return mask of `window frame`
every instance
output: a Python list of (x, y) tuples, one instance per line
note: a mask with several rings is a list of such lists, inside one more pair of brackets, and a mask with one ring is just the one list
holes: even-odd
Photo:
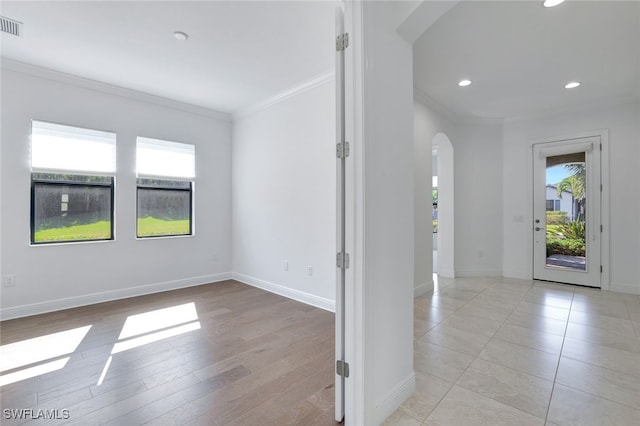
[[(117, 147), (117, 133), (113, 131), (93, 128), (81, 125), (56, 122), (32, 118), (30, 132), (30, 203), (30, 225), (29, 240), (30, 246), (39, 246), (115, 241), (116, 201)], [(110, 206), (109, 216), (110, 238), (85, 239), (72, 239), (49, 241), (36, 241), (36, 190), (37, 186), (46, 187), (61, 187), (110, 188), (109, 200)], [(53, 161), (42, 163), (42, 157), (36, 156), (39, 160), (34, 164), (34, 152), (42, 155), (40, 148), (42, 141), (35, 142), (39, 136), (67, 139), (73, 144), (79, 140), (83, 143), (94, 144), (92, 149), (81, 152), (88, 157), (90, 168), (86, 164), (87, 157), (82, 157), (84, 162), (71, 162), (63, 165), (53, 157)], [(107, 158), (105, 151), (100, 149), (101, 144), (107, 144), (109, 148)], [(82, 178), (93, 178), (102, 178), (102, 182), (82, 180)], [(69, 146), (61, 146), (60, 151), (67, 152)], [(106, 162), (95, 162), (96, 158), (106, 158)], [(72, 177), (64, 180), (65, 176)]]
[[(170, 140), (138, 136), (136, 142), (136, 239), (145, 240), (159, 238), (191, 237), (195, 235), (195, 207), (194, 203), (195, 197), (194, 192), (196, 176), (196, 144), (178, 142)], [(141, 236), (139, 230), (140, 211), (139, 207), (140, 201), (140, 189), (150, 190), (179, 191), (189, 191), (189, 234), (166, 234)], [(177, 161), (174, 155), (167, 158), (167, 154), (173, 152), (183, 159), (179, 162), (183, 167), (170, 167)], [(154, 160), (155, 165), (161, 164), (161, 168), (153, 167), (149, 168), (149, 154)], [(175, 183), (188, 184), (188, 188), (181, 187)], [(168, 185), (161, 185), (165, 181)]]
[[(194, 196), (193, 192), (194, 182), (190, 180), (172, 179), (168, 177), (160, 178), (137, 177), (136, 182), (136, 238), (141, 240), (163, 238), (190, 237), (194, 235)], [(139, 193), (140, 189), (149, 190), (187, 192), (189, 193), (189, 234), (168, 234), (141, 236), (139, 233), (139, 226), (138, 222), (140, 219), (139, 203), (140, 197)], [(181, 188), (169, 186), (163, 186), (140, 183), (141, 180), (148, 180), (172, 182), (182, 182), (188, 184), (189, 188)]]
[[(31, 186), (30, 227), (30, 244), (35, 246), (55, 244), (80, 243), (92, 242), (111, 241), (115, 241), (115, 176), (81, 174), (70, 172), (71, 173), (49, 172), (31, 171)], [(35, 241), (36, 227), (36, 186), (38, 185), (57, 187), (91, 187), (110, 188), (110, 194), (109, 200), (110, 204), (110, 238), (71, 240), (49, 241)], [(101, 177), (110, 180), (110, 183), (92, 182), (77, 182), (65, 180), (53, 180), (34, 177), (39, 174), (62, 175), (92, 177)]]

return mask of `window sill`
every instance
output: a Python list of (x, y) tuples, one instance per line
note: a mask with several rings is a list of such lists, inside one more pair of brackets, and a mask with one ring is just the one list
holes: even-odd
[(113, 243), (117, 241), (114, 239), (109, 240), (100, 240), (78, 241), (57, 242), (45, 243), (29, 243), (29, 247), (40, 247), (63, 246), (77, 245), (96, 244)]
[(157, 240), (174, 239), (191, 238), (195, 237), (195, 234), (191, 234), (189, 235), (178, 235), (164, 236), (142, 237), (136, 237), (135, 239), (138, 241), (147, 241), (152, 240), (150, 241)]

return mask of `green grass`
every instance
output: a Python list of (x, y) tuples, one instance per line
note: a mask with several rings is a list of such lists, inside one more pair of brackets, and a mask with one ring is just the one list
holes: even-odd
[(190, 232), (188, 219), (180, 220), (164, 220), (151, 217), (146, 217), (144, 218), (139, 218), (137, 224), (137, 233), (138, 237), (160, 236), (167, 235), (188, 235)]
[[(35, 232), (35, 243), (50, 242), (79, 241), (111, 239), (111, 227), (109, 221), (100, 221), (94, 223), (64, 227), (44, 229)], [(170, 235), (188, 235), (190, 232), (188, 219), (180, 220), (164, 220), (151, 217), (138, 219), (138, 237), (144, 237)]]
[(109, 239), (111, 236), (111, 227), (109, 221), (101, 221), (89, 224), (77, 225), (66, 227), (44, 229), (36, 231), (34, 236), (35, 242), (52, 242), (73, 241), (94, 240)]

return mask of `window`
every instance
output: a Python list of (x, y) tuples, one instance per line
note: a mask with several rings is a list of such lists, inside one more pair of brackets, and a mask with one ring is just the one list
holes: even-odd
[(193, 180), (195, 176), (195, 147), (192, 145), (140, 137), (137, 141), (137, 238), (193, 235)]
[(546, 211), (559, 211), (560, 209), (560, 200), (546, 200)]
[(116, 137), (113, 133), (37, 121), (32, 121), (31, 158), (31, 244), (105, 240), (112, 240), (114, 236), (114, 223), (113, 216)]

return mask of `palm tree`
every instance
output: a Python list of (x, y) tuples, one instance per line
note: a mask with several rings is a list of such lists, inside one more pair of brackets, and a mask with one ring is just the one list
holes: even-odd
[[(574, 199), (574, 219), (584, 221), (584, 205), (586, 194), (586, 167), (585, 163), (572, 163), (564, 165), (566, 168), (574, 173), (562, 180), (557, 186), (557, 190), (559, 198), (562, 198), (562, 192), (570, 192)], [(576, 206), (578, 211), (577, 215), (575, 214)]]

